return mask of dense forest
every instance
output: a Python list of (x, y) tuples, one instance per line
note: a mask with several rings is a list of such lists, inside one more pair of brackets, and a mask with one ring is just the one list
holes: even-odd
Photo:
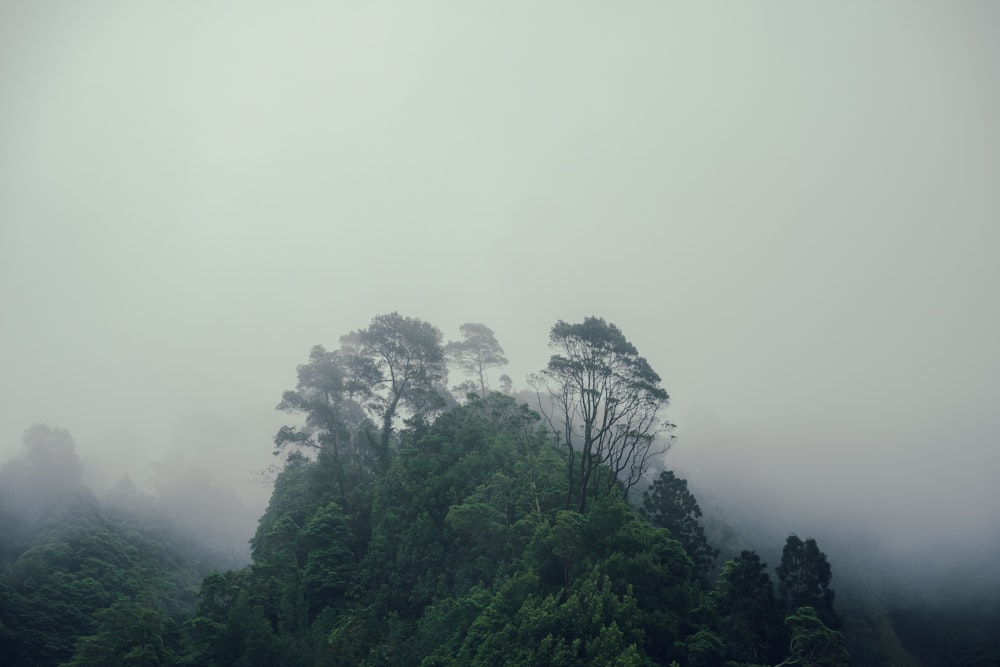
[[(505, 374), (490, 382), (508, 361), (489, 327), (470, 322), (451, 343), (430, 323), (390, 313), (342, 337), (336, 350), (315, 346), (277, 407), (290, 418), (273, 440), (280, 462), (269, 505), (259, 521), (246, 565), (175, 520), (126, 483), (100, 498), (82, 484), (82, 467), (69, 433), (38, 424), (27, 430), (21, 455), (0, 467), (0, 664), (16, 666), (229, 665), (685, 665), (689, 666), (1000, 665), (1000, 600), (981, 589), (977, 599), (911, 594), (878, 580), (871, 565), (847, 563), (842, 574), (813, 537), (775, 536), (704, 513), (687, 482), (668, 467), (672, 425), (664, 416), (670, 399), (658, 375), (617, 326), (598, 318), (552, 326), (550, 362), (518, 392)], [(462, 379), (449, 386), (449, 371)]]

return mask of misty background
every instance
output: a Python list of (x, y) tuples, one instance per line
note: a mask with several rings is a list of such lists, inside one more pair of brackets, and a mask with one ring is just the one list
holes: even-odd
[(547, 363), (550, 325), (595, 314), (617, 324), (663, 378), (678, 439), (666, 460), (711, 502), (770, 512), (804, 535), (832, 521), (890, 553), (985, 550), (1000, 541), (1000, 451), (995, 404), (1000, 392), (1000, 8), (994, 3), (889, 2), (806, 7), (794, 2), (718, 6), (647, 3), (340, 3), (149, 5), (0, 2), (0, 462), (18, 453), (23, 431), (37, 421), (70, 431), (92, 486), (109, 489), (124, 475), (146, 490), (198, 479), (242, 505), (251, 531), (271, 492), (259, 473), (274, 463), (271, 438), (291, 418), (273, 410), (314, 343), (336, 348), (338, 337), (391, 310), (429, 321), (454, 340), (462, 322), (485, 322), (505, 348), (516, 390)]

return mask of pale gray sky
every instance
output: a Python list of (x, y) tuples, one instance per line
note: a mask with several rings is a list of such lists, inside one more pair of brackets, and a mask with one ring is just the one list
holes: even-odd
[(428, 320), (456, 339), (460, 323), (480, 320), (494, 329), (509, 355), (515, 384), (545, 364), (551, 323), (597, 314), (619, 325), (665, 379), (680, 440), (671, 455), (692, 479), (743, 495), (857, 514), (917, 543), (931, 524), (971, 540), (1000, 535), (996, 401), (1000, 394), (1000, 5), (993, 2), (681, 3), (649, 2), (260, 3), (2, 2), (0, 18), (0, 455), (17, 450), (22, 430), (37, 420), (70, 429), (85, 457), (104, 450), (136, 465), (149, 458), (224, 460), (233, 484), (270, 462), (270, 439), (283, 416), (271, 411), (314, 343), (335, 347), (339, 336), (392, 309)]

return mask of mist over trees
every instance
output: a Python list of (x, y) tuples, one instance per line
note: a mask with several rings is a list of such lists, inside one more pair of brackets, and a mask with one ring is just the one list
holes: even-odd
[(688, 489), (687, 481), (676, 476), (673, 471), (662, 471), (649, 488), (642, 493), (642, 506), (638, 511), (654, 526), (667, 529), (673, 537), (681, 543), (692, 560), (698, 572), (708, 578), (714, 571), (719, 550), (710, 545), (701, 522), (702, 512), (695, 497)]
[(657, 441), (657, 437), (673, 426), (661, 419), (660, 412), (668, 404), (668, 394), (660, 385), (660, 378), (617, 327), (599, 318), (590, 317), (580, 324), (556, 323), (550, 332), (550, 346), (556, 350), (542, 374), (554, 412), (548, 419), (556, 436), (560, 439), (567, 464), (567, 507), (574, 505), (582, 513), (589, 499), (617, 493), (627, 497), (630, 491), (644, 476), (653, 457), (661, 455), (669, 448), (669, 442)]
[[(995, 665), (1000, 646), (987, 630), (998, 617), (995, 606), (972, 612), (899, 603), (894, 607), (840, 571), (815, 538), (768, 534), (755, 525), (731, 525), (703, 510), (685, 478), (663, 467), (673, 425), (663, 415), (670, 400), (658, 374), (616, 325), (592, 316), (577, 324), (557, 321), (550, 332), (551, 359), (535, 378), (534, 406), (514, 398), (509, 378), (494, 392), (489, 374), (508, 362), (491, 328), (477, 322), (461, 326), (462, 340), (445, 343), (441, 330), (422, 320), (393, 312), (341, 337), (339, 349), (315, 345), (275, 407), (290, 419), (273, 437), (280, 463), (269, 502), (249, 540), (249, 564), (213, 548), (208, 522), (178, 522), (127, 479), (100, 499), (82, 484), (83, 467), (69, 433), (42, 424), (26, 430), (21, 455), (0, 466), (0, 663), (12, 665), (422, 665), (682, 665), (716, 667), (927, 664)], [(195, 475), (184, 485), (164, 467), (156, 491), (191, 515), (223, 513), (226, 504)], [(450, 369), (466, 379), (452, 388), (447, 388)], [(209, 501), (201, 505), (182, 502), (184, 494)], [(938, 624), (962, 640), (928, 630)]]
[[(508, 361), (492, 329), (481, 323), (465, 323), (459, 327), (463, 338), (459, 341), (449, 341), (444, 349), (448, 359), (469, 379), (453, 388), (454, 392), (461, 396), (471, 392), (478, 392), (482, 397), (490, 392), (489, 369), (506, 365)], [(508, 376), (502, 374), (501, 381), (503, 385), (503, 378), (510, 380)], [(505, 393), (510, 393), (510, 388), (506, 387)]]
[[(72, 436), (66, 431), (38, 423), (25, 431), (21, 455), (0, 465), (0, 663), (7, 665), (118, 664), (127, 655), (133, 655), (133, 664), (163, 664), (164, 658), (172, 657), (180, 639), (179, 626), (193, 611), (200, 580), (214, 569), (239, 566), (244, 560), (227, 549), (225, 540), (209, 540), (191, 524), (179, 523), (155, 497), (140, 493), (125, 479), (110, 493), (100, 498), (82, 483), (83, 469)], [(217, 503), (210, 510), (222, 519), (226, 507)], [(191, 499), (206, 498), (203, 491), (192, 494)]]

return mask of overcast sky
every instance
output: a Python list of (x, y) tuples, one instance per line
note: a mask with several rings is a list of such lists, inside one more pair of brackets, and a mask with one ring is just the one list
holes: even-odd
[(221, 463), (236, 485), (270, 462), (270, 439), (284, 417), (272, 409), (315, 343), (336, 347), (339, 336), (392, 309), (430, 321), (454, 339), (462, 322), (480, 321), (493, 328), (509, 356), (516, 386), (548, 359), (547, 334), (553, 322), (600, 315), (618, 325), (664, 378), (679, 439), (670, 457), (693, 481), (737, 494), (856, 515), (916, 544), (951, 534), (975, 541), (999, 535), (1000, 259), (1000, 5), (994, 2), (680, 3), (658, 2), (251, 3), (1, 2), (0, 16), (0, 457), (17, 451), (22, 431), (36, 421), (70, 429), (84, 458), (111, 452), (120, 467), (153, 459)]

